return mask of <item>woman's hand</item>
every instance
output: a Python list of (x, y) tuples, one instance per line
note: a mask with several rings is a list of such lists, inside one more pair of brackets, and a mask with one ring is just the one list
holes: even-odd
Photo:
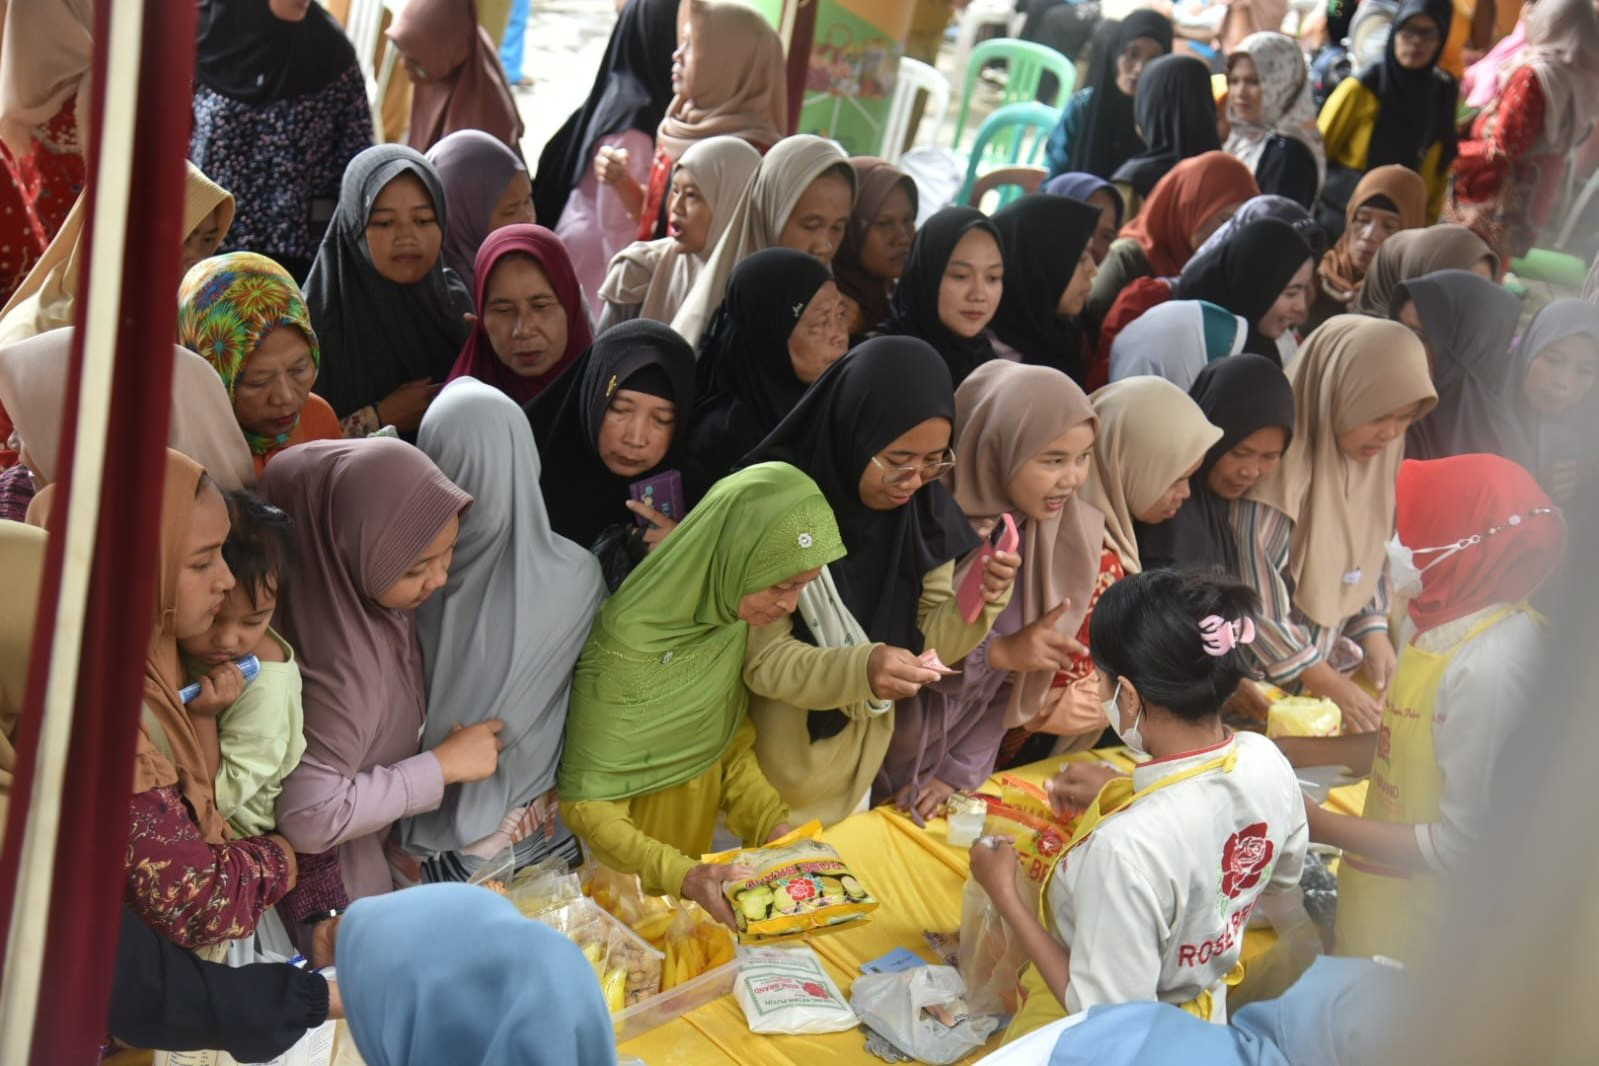
[(403, 384), (381, 400), (376, 406), (379, 419), (385, 425), (392, 425), (402, 433), (410, 433), (416, 430), (429, 405), (442, 387), (433, 383), (430, 379), (424, 378)]
[(869, 686), (878, 699), (898, 700), (912, 697), (925, 685), (939, 680), (941, 674), (921, 664), (915, 655), (906, 649), (879, 644), (872, 652), (867, 665)]
[(1333, 700), (1341, 708), (1345, 733), (1361, 733), (1375, 731), (1380, 725), (1382, 713), (1382, 703), (1351, 679), (1336, 674), (1337, 680), (1323, 685), (1317, 694)]
[(504, 746), (498, 735), (505, 725), (501, 719), (491, 719), (465, 727), (456, 724), (445, 739), (432, 750), (440, 765), (446, 785), (478, 781), (491, 777), (497, 768), (498, 754)]
[(1068, 667), (1073, 659), (1088, 654), (1088, 650), (1077, 640), (1058, 631), (1056, 627), (1071, 605), (1069, 599), (1015, 633), (995, 638), (990, 644), (988, 654), (989, 664), (998, 670), (1020, 672), (1057, 672)]
[(785, 821), (779, 823), (771, 830), (766, 839), (766, 843), (769, 844), (787, 835), (793, 831), (791, 824)]
[(327, 980), (329, 999), (327, 1020), (342, 1020), (345, 1016), (341, 998), (336, 980)]
[(720, 864), (701, 864), (691, 869), (684, 878), (680, 895), (699, 904), (714, 918), (731, 929), (737, 930), (737, 925), (732, 909), (721, 890), (726, 882), (752, 877), (755, 871), (743, 866)]
[(1269, 716), (1270, 701), (1260, 686), (1246, 678), (1239, 685), (1228, 706), (1233, 712), (1256, 721), (1265, 722)]
[(293, 888), (297, 882), (298, 869), (296, 851), (286, 838), (276, 833), (266, 834), (265, 839), (279, 849), (284, 856), (287, 874), (287, 886), (286, 891)]
[(246, 683), (241, 669), (234, 662), (226, 662), (213, 669), (209, 674), (199, 679), (200, 694), (184, 707), (191, 716), (215, 717), (232, 705), (242, 693)]
[(596, 153), (593, 166), (597, 181), (604, 185), (615, 185), (629, 178), (628, 167), (630, 160), (630, 152), (624, 148), (608, 146), (601, 146)]
[(1087, 809), (1107, 782), (1126, 775), (1105, 763), (1076, 761), (1066, 765), (1045, 783), (1045, 791), (1052, 809), (1059, 818)]
[(337, 930), (343, 917), (335, 917), (315, 923), (311, 927), (309, 958), (313, 968), (320, 970), (336, 964), (336, 952)]
[(646, 519), (650, 523), (643, 534), (643, 538), (647, 546), (647, 551), (653, 551), (676, 527), (677, 521), (661, 513), (642, 501), (628, 500), (625, 505), (630, 511)]
[(985, 560), (982, 593), (985, 602), (991, 604), (1000, 602), (1010, 590), (1013, 584), (1021, 563), (1020, 556), (1013, 552), (997, 551)]
[(1013, 846), (1012, 838), (1007, 836), (983, 836), (972, 845), (970, 852), (970, 870), (973, 877), (996, 905), (1016, 895), (1016, 874), (1019, 864), (1019, 858)]
[(944, 803), (955, 791), (955, 787), (934, 776), (918, 787), (915, 783), (905, 785), (894, 797), (894, 803), (899, 810), (912, 816), (919, 826), (928, 820), (937, 817)]
[(1375, 631), (1362, 638), (1361, 643), (1364, 654), (1361, 670), (1379, 693), (1385, 695), (1397, 671), (1397, 655), (1388, 634), (1384, 631)]

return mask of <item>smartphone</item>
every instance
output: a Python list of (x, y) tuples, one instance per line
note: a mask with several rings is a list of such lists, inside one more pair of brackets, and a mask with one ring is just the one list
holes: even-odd
[(982, 595), (986, 560), (1000, 551), (1015, 552), (1019, 544), (1019, 533), (1013, 518), (1007, 513), (1002, 513), (986, 541), (979, 550), (973, 563), (969, 568), (957, 594), (958, 606), (967, 625), (974, 623), (987, 604)]
[[(633, 483), (629, 488), (630, 498), (643, 503), (675, 522), (682, 520), (686, 512), (686, 505), (681, 474), (676, 470), (670, 470)], [(641, 515), (635, 515), (636, 522), (641, 526), (649, 526), (647, 519)]]

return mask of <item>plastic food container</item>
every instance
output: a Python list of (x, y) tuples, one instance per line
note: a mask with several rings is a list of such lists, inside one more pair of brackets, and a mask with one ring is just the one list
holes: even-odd
[(618, 1044), (640, 1036), (699, 1007), (731, 993), (744, 958), (744, 949), (738, 947), (733, 961), (705, 972), (697, 977), (660, 994), (653, 996), (625, 1009), (613, 1017)]
[(956, 796), (950, 799), (947, 817), (947, 842), (951, 847), (962, 848), (970, 847), (983, 832), (989, 807), (984, 801), (971, 797)]

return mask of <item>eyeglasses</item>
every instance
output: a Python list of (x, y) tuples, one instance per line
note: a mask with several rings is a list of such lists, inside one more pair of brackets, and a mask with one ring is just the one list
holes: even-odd
[(1442, 36), (1439, 30), (1435, 28), (1422, 28), (1406, 25), (1397, 30), (1398, 36), (1413, 44), (1436, 44)]
[(884, 463), (875, 455), (870, 460), (883, 471), (885, 483), (892, 487), (901, 487), (918, 478), (924, 483), (935, 481), (955, 466), (955, 451), (951, 448), (947, 448), (940, 454), (943, 458), (910, 465), (890, 466)]

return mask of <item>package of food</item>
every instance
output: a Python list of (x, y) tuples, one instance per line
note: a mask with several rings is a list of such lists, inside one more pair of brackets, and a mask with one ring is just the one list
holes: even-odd
[(592, 860), (580, 870), (583, 892), (663, 955), (662, 992), (686, 983), (718, 967), (732, 963), (735, 953), (735, 941), (732, 932), (691, 901), (644, 894), (638, 875), (622, 874)]
[(899, 972), (869, 975), (856, 979), (851, 989), (850, 1005), (870, 1030), (885, 1037), (899, 1052), (929, 1066), (951, 1066), (982, 1046), (998, 1025), (998, 1018), (977, 1012), (969, 1003), (961, 976), (953, 969), (940, 966), (922, 966)]
[(530, 916), (560, 932), (579, 946), (599, 977), (608, 1007), (614, 1014), (660, 992), (664, 956), (588, 898), (581, 897), (543, 910)]
[(1339, 735), (1342, 725), (1342, 717), (1340, 707), (1331, 700), (1322, 698), (1290, 696), (1272, 702), (1269, 710), (1266, 731), (1268, 738), (1289, 737), (1322, 737)]
[[(974, 1013), (982, 1015), (1013, 1015), (1019, 1004), (1021, 971), (1030, 959), (1019, 936), (1003, 918), (985, 891), (974, 879), (968, 878), (963, 888), (961, 925), (957, 947), (957, 968), (966, 988), (966, 1001)], [(1032, 881), (1024, 867), (1016, 871), (1017, 888), (1030, 909), (1035, 909), (1042, 885)]]
[(741, 940), (750, 943), (830, 931), (861, 920), (879, 905), (832, 848), (818, 839), (821, 829), (819, 821), (813, 821), (761, 848), (733, 851), (704, 856), (704, 862), (742, 865), (756, 871), (750, 878), (726, 881), (722, 889), (735, 914)]
[(760, 1034), (820, 1034), (846, 1031), (857, 1026), (860, 1022), (823, 968), (817, 955), (808, 946), (747, 948), (743, 964), (734, 986), (735, 994), (752, 1032)]

